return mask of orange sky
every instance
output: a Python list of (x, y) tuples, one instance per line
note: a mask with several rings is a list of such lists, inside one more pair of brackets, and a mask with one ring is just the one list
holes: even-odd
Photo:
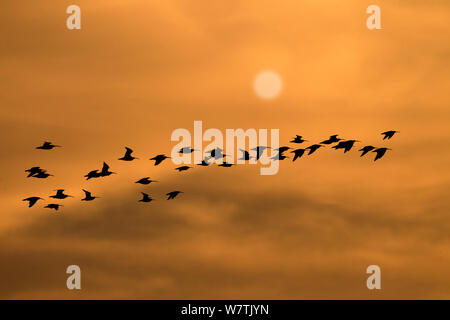
[[(0, 194), (2, 212), (0, 219), (0, 298), (58, 298), (209, 299), (250, 298), (283, 299), (450, 298), (450, 244), (449, 95), (450, 4), (446, 1), (376, 1), (381, 8), (382, 30), (370, 31), (366, 28), (366, 7), (374, 2), (356, 1), (146, 1), (142, 0), (54, 1), (2, 1), (0, 13), (2, 40), (0, 47), (0, 132), (2, 139)], [(204, 128), (279, 128), (281, 146), (297, 133), (316, 143), (334, 134), (393, 149), (380, 162), (360, 157), (354, 149), (347, 154), (327, 148), (295, 162), (282, 161), (278, 175), (261, 177), (257, 166), (197, 168), (179, 175), (170, 162), (155, 168), (147, 158), (172, 151), (171, 133), (176, 128), (192, 129), (194, 120), (202, 120)], [(266, 69), (276, 70), (283, 79), (283, 91), (277, 99), (266, 101), (255, 96), (251, 83), (257, 73)], [(20, 200), (31, 195), (47, 197), (58, 187), (77, 197), (63, 201), (65, 206), (58, 215), (39, 204), (30, 209)], [(65, 28), (66, 6), (76, 2), (82, 9), (82, 30), (70, 31)], [(65, 268), (74, 263), (82, 269), (82, 291), (67, 291)], [(105, 160), (120, 174), (100, 180), (85, 181), (83, 175), (99, 166)], [(367, 265), (380, 265), (382, 291), (370, 291), (365, 287)], [(46, 180), (25, 178), (23, 170), (37, 164), (56, 175)], [(115, 160), (123, 154), (123, 146), (132, 147), (141, 160), (125, 163)], [(47, 139), (65, 147), (51, 152), (33, 149)], [(147, 175), (162, 182), (141, 188), (132, 182)], [(81, 203), (82, 187), (102, 197), (91, 203)], [(146, 190), (158, 200), (149, 204), (136, 203), (140, 192)], [(389, 141), (381, 141), (380, 132), (392, 129), (402, 132)], [(171, 202), (164, 200), (164, 193), (178, 189), (186, 193)]]

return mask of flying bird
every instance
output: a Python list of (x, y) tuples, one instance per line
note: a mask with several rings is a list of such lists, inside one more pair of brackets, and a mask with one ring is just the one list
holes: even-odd
[(274, 156), (268, 159), (275, 160), (283, 160), (287, 158), (288, 158), (288, 157), (284, 155), (280, 152)]
[(143, 178), (135, 182), (136, 183), (146, 185), (150, 184), (152, 182), (159, 182), (155, 180), (151, 180), (150, 177), (146, 177), (144, 178)]
[(359, 150), (360, 151), (362, 151), (362, 154), (359, 156), (361, 157), (368, 153), (369, 152), (375, 149), (375, 147), (370, 145), (369, 145), (367, 146), (366, 146)]
[(199, 151), (197, 149), (193, 149), (189, 147), (184, 147), (180, 149), (179, 152), (181, 154), (186, 154), (191, 153), (195, 151)]
[(375, 152), (376, 154), (374, 161), (375, 161), (383, 157), (385, 154), (387, 150), (391, 150), (393, 149), (385, 148), (378, 148), (374, 150), (371, 152)]
[(314, 144), (306, 148), (305, 149), (305, 150), (309, 150), (308, 155), (310, 155), (315, 152), (315, 151), (321, 147), (323, 147), (322, 145), (318, 144)]
[(294, 157), (292, 161), (294, 162), (296, 159), (302, 157), (305, 151), (305, 149), (297, 149), (290, 152), (293, 153), (294, 153)]
[(302, 139), (302, 136), (300, 135), (296, 135), (296, 137), (289, 141), (292, 143), (298, 143), (298, 144), (302, 143), (306, 141), (309, 141), (307, 140)]
[(101, 172), (100, 171), (100, 176), (103, 177), (108, 176), (112, 174), (116, 174), (116, 173), (109, 170), (110, 167), (109, 166), (106, 162), (103, 162), (103, 166)]
[(179, 194), (184, 192), (181, 191), (173, 191), (166, 194), (168, 196), (167, 200), (173, 199)]
[(86, 180), (88, 180), (92, 178), (97, 178), (101, 177), (101, 172), (100, 174), (99, 170), (93, 170), (91, 171), (83, 177), (86, 177)]
[(64, 189), (58, 189), (54, 191), (57, 191), (55, 195), (49, 196), (51, 198), (60, 199), (64, 199), (68, 197), (72, 197), (74, 196), (64, 194)]
[(45, 179), (49, 177), (49, 176), (53, 176), (53, 175), (46, 172), (46, 171), (42, 171), (38, 173), (33, 175), (32, 177), (34, 178)]
[(155, 161), (154, 165), (156, 166), (160, 164), (160, 163), (166, 159), (171, 158), (163, 154), (159, 154), (161, 155), (158, 155), (152, 158), (150, 158), (150, 160), (154, 160)]
[(142, 199), (138, 201), (141, 202), (150, 202), (154, 200), (154, 199), (149, 196), (149, 194), (142, 192), (141, 191), (142, 197)]
[(179, 172), (188, 170), (189, 169), (193, 167), (185, 166), (181, 166), (174, 169), (179, 171)]
[(82, 189), (82, 190), (85, 194), (85, 198), (81, 199), (81, 201), (91, 201), (97, 198), (98, 198), (100, 197), (92, 196), (91, 192), (90, 192), (86, 190)]
[(21, 200), (24, 201), (28, 201), (28, 207), (33, 207), (38, 200), (45, 200), (43, 199), (42, 198), (33, 196), (34, 197), (29, 197), (25, 199)]
[(273, 149), (279, 152), (281, 154), (286, 151), (292, 148), (285, 146), (283, 146), (275, 149)]
[(341, 138), (337, 138), (338, 135), (333, 135), (329, 137), (330, 138), (319, 143), (324, 144), (330, 144), (338, 142), (342, 140)]
[(62, 147), (58, 145), (55, 145), (50, 142), (45, 141), (41, 146), (36, 147), (36, 149), (46, 150), (50, 150), (56, 147)]
[(217, 160), (221, 159), (228, 156), (222, 152), (224, 150), (219, 147), (218, 147), (212, 150), (207, 151), (205, 152), (210, 154), (210, 158), (207, 159), (209, 160), (211, 158), (215, 158), (213, 159)]
[(387, 139), (391, 139), (394, 135), (395, 133), (399, 133), (399, 131), (395, 131), (393, 130), (391, 131), (387, 131), (380, 134), (383, 135), (384, 135), (383, 140)]
[(237, 160), (249, 160), (253, 157), (251, 156), (250, 156), (249, 152), (245, 150), (241, 149), (240, 150), (242, 153), (242, 157)]
[(55, 209), (53, 210), (58, 211), (59, 207), (61, 207), (64, 205), (56, 204), (49, 204), (43, 208)]
[(251, 149), (252, 151), (256, 151), (256, 160), (259, 160), (262, 155), (262, 153), (267, 149), (271, 147), (263, 146), (258, 146), (256, 147)]
[(205, 157), (203, 161), (202, 159), (202, 162), (196, 165), (203, 166), (208, 166), (211, 164), (207, 161), (209, 160)]
[(123, 157), (122, 157), (117, 160), (127, 161), (131, 161), (135, 159), (139, 159), (131, 155), (133, 152), (133, 150), (131, 148), (127, 147), (125, 147), (126, 151)]
[(33, 167), (29, 169), (28, 169), (24, 171), (29, 173), (27, 177), (31, 177), (42, 172), (44, 172), (46, 171), (42, 169), (38, 166), (34, 166), (36, 167)]
[(357, 140), (344, 140), (346, 141), (341, 141), (336, 145), (331, 148), (333, 148), (337, 150), (340, 149), (344, 149), (344, 153), (345, 153), (351, 150), (355, 142), (360, 142)]

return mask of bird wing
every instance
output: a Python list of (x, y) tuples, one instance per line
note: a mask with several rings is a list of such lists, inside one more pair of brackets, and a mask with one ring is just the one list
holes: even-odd
[(103, 162), (102, 172), (107, 172), (110, 167), (109, 166), (106, 162)]
[(125, 147), (126, 149), (125, 157), (128, 157), (132, 155), (130, 154), (134, 152), (133, 151), (131, 148), (127, 147)]
[(91, 198), (91, 192), (88, 191), (83, 189), (83, 191), (85, 194), (86, 198)]

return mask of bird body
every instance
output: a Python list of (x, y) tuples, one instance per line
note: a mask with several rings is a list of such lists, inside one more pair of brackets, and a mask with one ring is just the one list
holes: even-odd
[(336, 145), (331, 148), (333, 148), (337, 150), (340, 149), (344, 149), (344, 153), (345, 153), (351, 150), (355, 142), (360, 142), (357, 140), (344, 140), (346, 141), (341, 141)]
[(361, 157), (368, 153), (368, 152), (373, 150), (376, 148), (373, 146), (369, 145), (367, 146), (366, 146), (359, 150), (359, 151), (363, 151), (362, 152), (360, 156)]
[(383, 135), (384, 135), (383, 140), (387, 139), (391, 139), (395, 133), (399, 133), (399, 131), (392, 130), (390, 131), (386, 131), (380, 134)]
[(306, 141), (307, 141), (309, 140), (304, 140), (301, 135), (295, 135), (297, 136), (290, 141), (292, 143), (298, 143), (298, 144), (302, 143)]
[(150, 202), (154, 200), (154, 199), (149, 196), (149, 194), (142, 192), (141, 191), (142, 197), (142, 199), (138, 201), (141, 202)]
[(52, 144), (51, 142), (46, 141), (40, 146), (36, 147), (36, 149), (46, 150), (50, 150), (56, 147), (60, 147), (62, 146)]
[(179, 172), (188, 170), (189, 169), (193, 167), (187, 166), (181, 166), (174, 169), (179, 171)]
[(33, 167), (29, 169), (28, 169), (24, 171), (29, 173), (27, 177), (31, 177), (38, 174), (42, 172), (44, 172), (46, 171), (42, 169), (38, 166), (34, 166), (36, 167)]
[(86, 190), (82, 189), (82, 190), (85, 194), (85, 198), (81, 199), (81, 201), (91, 201), (99, 197), (93, 196), (92, 196), (91, 192), (90, 192)]
[(225, 162), (222, 163), (217, 166), (226, 167), (231, 167), (233, 164)]
[(191, 153), (195, 151), (199, 151), (198, 150), (190, 148), (191, 147), (184, 147), (180, 149), (179, 152), (181, 154), (186, 154)]
[(323, 147), (322, 145), (318, 144), (314, 144), (306, 148), (305, 149), (305, 150), (309, 150), (308, 155), (310, 155), (315, 152), (315, 151), (321, 147)]
[(240, 150), (242, 153), (242, 157), (237, 160), (249, 160), (253, 157), (251, 156), (250, 156), (249, 152), (245, 150), (241, 149)]
[(181, 191), (173, 191), (166, 194), (168, 196), (167, 200), (173, 199), (179, 194), (184, 192)]
[(61, 207), (64, 205), (56, 204), (48, 204), (48, 205), (43, 208), (55, 209), (53, 210), (58, 211), (60, 206)]
[(86, 177), (86, 180), (88, 180), (92, 178), (97, 178), (101, 177), (101, 175), (99, 171), (100, 170), (93, 170), (91, 171), (83, 177)]
[(127, 161), (131, 161), (135, 159), (139, 159), (137, 158), (133, 156), (132, 157), (133, 150), (131, 148), (127, 147), (125, 147), (126, 151), (123, 157), (122, 157), (117, 160)]
[(135, 183), (144, 184), (142, 185), (147, 185), (151, 183), (152, 182), (159, 182), (155, 180), (151, 180), (150, 177), (146, 177), (144, 178), (143, 178), (135, 182)]
[(330, 144), (338, 142), (342, 140), (341, 138), (337, 138), (338, 135), (333, 135), (329, 137), (329, 139), (322, 141), (321, 144)]
[(166, 159), (171, 158), (163, 154), (159, 154), (161, 155), (158, 155), (152, 158), (150, 158), (150, 160), (154, 160), (155, 162), (155, 166), (159, 165), (160, 163)]
[(64, 194), (64, 189), (58, 189), (55, 195), (49, 196), (50, 198), (59, 199), (64, 199), (68, 197), (72, 197), (74, 196)]
[(108, 176), (112, 174), (115, 174), (115, 172), (112, 172), (108, 169), (110, 168), (108, 164), (105, 162), (103, 162), (103, 166), (101, 172), (100, 171), (100, 176), (103, 177)]
[(45, 200), (43, 199), (42, 198), (33, 196), (34, 197), (29, 197), (22, 200), (23, 201), (28, 201), (28, 207), (33, 207), (38, 200)]
[(387, 150), (392, 150), (388, 148), (384, 148), (384, 147), (382, 148), (378, 148), (372, 151), (376, 153), (376, 155), (374, 159), (374, 161), (375, 161), (383, 157), (385, 154)]
[(305, 149), (297, 149), (290, 152), (293, 153), (294, 153), (294, 157), (292, 161), (294, 162), (296, 159), (302, 157), (305, 151)]
[(45, 171), (42, 171), (38, 173), (31, 176), (31, 177), (35, 178), (44, 179), (50, 177), (48, 176), (53, 176), (53, 175), (48, 173), (44, 170)]
[(271, 147), (263, 146), (258, 146), (256, 147), (251, 149), (252, 151), (256, 151), (256, 160), (259, 160), (262, 155), (262, 153), (267, 149)]

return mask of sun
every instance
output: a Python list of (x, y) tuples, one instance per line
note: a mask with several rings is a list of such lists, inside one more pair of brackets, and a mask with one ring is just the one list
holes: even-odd
[(282, 90), (283, 84), (282, 80), (279, 74), (273, 71), (269, 70), (264, 70), (266, 71), (262, 71), (255, 76), (253, 83), (253, 87), (256, 94), (259, 98), (268, 100), (277, 98), (280, 94)]

